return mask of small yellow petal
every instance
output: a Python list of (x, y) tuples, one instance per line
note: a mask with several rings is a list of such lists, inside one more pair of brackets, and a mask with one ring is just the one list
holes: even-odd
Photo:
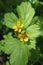
[(16, 24), (14, 27), (13, 25), (13, 29), (17, 29), (17, 28)]
[(28, 41), (28, 37), (26, 37), (25, 39), (24, 37), (24, 42), (27, 42)]
[(21, 34), (24, 34), (25, 31), (22, 31)]
[(29, 34), (30, 33), (26, 33), (27, 37)]
[(18, 29), (13, 30), (16, 31), (18, 31)]
[(23, 26), (25, 25), (21, 24), (21, 28), (23, 28)]
[(19, 29), (19, 34), (21, 31), (21, 29)]
[(20, 39), (22, 35), (20, 34), (18, 36)]
[(23, 41), (23, 38), (20, 38), (20, 41)]

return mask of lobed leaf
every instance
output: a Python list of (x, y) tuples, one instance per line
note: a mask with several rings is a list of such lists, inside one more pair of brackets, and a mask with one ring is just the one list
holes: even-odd
[(9, 28), (14, 28), (12, 27), (16, 24), (14, 23), (18, 21), (18, 19), (15, 14), (11, 12), (12, 13), (7, 13), (4, 15), (4, 19), (5, 25)]
[[(21, 42), (17, 39), (12, 37), (11, 33), (10, 32), (7, 36), (3, 36), (5, 37), (4, 44), (4, 46), (3, 51), (8, 54), (11, 54), (10, 59), (10, 61), (11, 65), (18, 65), (16, 64), (21, 65), (26, 65), (28, 61), (28, 56), (30, 56), (30, 52), (29, 54), (30, 50), (28, 48), (27, 44), (24, 44), (24, 42)], [(19, 59), (19, 60), (18, 61), (18, 59)]]
[(27, 29), (27, 30), (29, 33), (29, 37), (30, 39), (34, 39), (40, 35), (40, 27), (37, 25), (36, 24), (29, 26)]
[(17, 9), (18, 15), (22, 23), (23, 21), (25, 28), (30, 24), (33, 17), (35, 13), (34, 7), (33, 9), (31, 5), (29, 2), (23, 2), (23, 4), (22, 2), (20, 6), (17, 6)]

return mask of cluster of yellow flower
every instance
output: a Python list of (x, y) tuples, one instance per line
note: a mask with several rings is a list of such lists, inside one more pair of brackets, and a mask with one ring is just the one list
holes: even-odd
[(21, 41), (27, 42), (28, 40), (28, 33), (23, 30), (24, 25), (22, 24), (18, 21), (16, 24), (16, 25), (13, 26), (14, 32), (17, 33), (18, 33), (18, 37), (20, 40)]

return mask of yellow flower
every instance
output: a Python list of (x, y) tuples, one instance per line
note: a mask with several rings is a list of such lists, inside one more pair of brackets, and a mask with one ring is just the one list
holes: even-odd
[(18, 39), (19, 37), (20, 41), (28, 42), (28, 33), (27, 33), (24, 31), (23, 31), (19, 34), (18, 35)]
[(24, 42), (27, 42), (28, 41), (28, 37), (25, 37), (24, 40)]
[(21, 41), (28, 42), (28, 33), (24, 31), (22, 31), (23, 25), (24, 24), (22, 24), (18, 21), (13, 27), (15, 34), (20, 40)]
[(23, 23), (22, 25), (19, 21), (16, 23), (17, 24), (13, 26), (14, 31), (17, 32), (21, 32), (22, 27), (23, 29)]

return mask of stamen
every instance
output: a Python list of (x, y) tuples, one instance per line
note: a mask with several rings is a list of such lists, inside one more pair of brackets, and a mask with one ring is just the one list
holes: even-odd
[(23, 38), (20, 38), (20, 41), (23, 41)]
[(27, 42), (28, 41), (28, 37), (26, 37), (25, 39), (24, 37), (24, 42)]
[(28, 40), (28, 33), (23, 30), (22, 31), (23, 25), (24, 24), (22, 24), (18, 21), (14, 27), (13, 27), (15, 34), (16, 35), (17, 35), (21, 42), (22, 41), (27, 42)]

